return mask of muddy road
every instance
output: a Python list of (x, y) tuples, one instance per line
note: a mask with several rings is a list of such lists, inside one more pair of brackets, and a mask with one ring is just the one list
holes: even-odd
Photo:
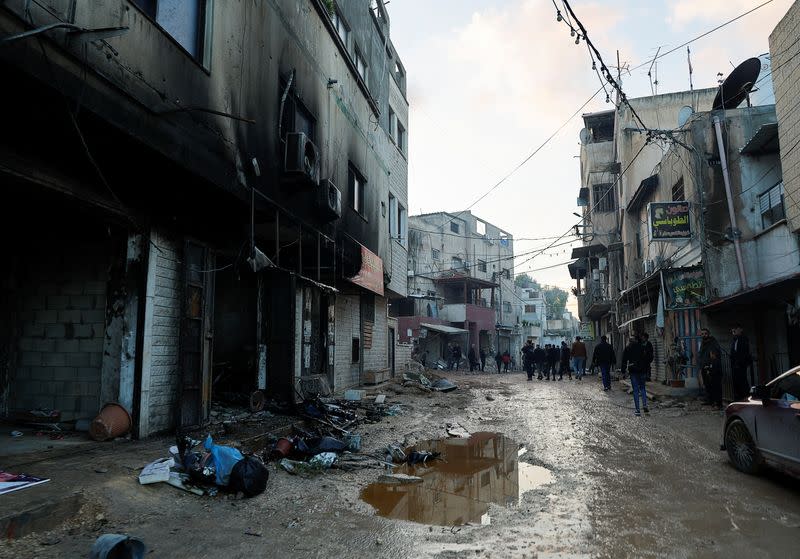
[[(70, 467), (78, 473), (102, 462), (110, 471), (105, 481), (90, 490), (89, 502), (75, 519), (59, 529), (0, 545), (0, 557), (84, 557), (96, 536), (111, 531), (141, 537), (152, 550), (150, 557), (187, 557), (211, 554), (229, 557), (610, 557), (794, 557), (800, 525), (800, 483), (775, 473), (753, 478), (734, 471), (718, 448), (722, 415), (690, 402), (686, 407), (651, 406), (650, 416), (634, 417), (631, 399), (616, 382), (612, 391), (604, 394), (597, 376), (576, 380), (526, 382), (523, 373), (505, 375), (450, 375), (461, 387), (457, 392), (426, 394), (398, 387), (385, 391), (391, 401), (402, 403), (405, 413), (359, 429), (367, 453), (393, 443), (442, 453), (446, 460), (435, 466), (426, 463), (404, 472), (424, 478), (421, 483), (388, 488), (373, 485), (383, 470), (332, 471), (309, 479), (290, 475), (272, 466), (267, 494), (254, 499), (200, 498), (163, 486), (139, 486), (130, 464), (154, 459), (164, 452), (156, 440), (117, 454), (73, 457), (73, 463), (39, 463), (39, 469)], [(470, 439), (440, 442), (448, 428), (473, 433)]]

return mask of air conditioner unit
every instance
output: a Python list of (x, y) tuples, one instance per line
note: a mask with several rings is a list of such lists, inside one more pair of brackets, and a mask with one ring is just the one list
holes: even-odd
[(317, 204), (319, 213), (322, 219), (326, 221), (332, 221), (340, 218), (342, 213), (342, 196), (340, 191), (330, 179), (326, 179), (321, 182), (319, 189)]
[(286, 175), (304, 182), (315, 185), (319, 184), (320, 154), (318, 149), (315, 145), (304, 133), (299, 132), (297, 133), (288, 133), (286, 139), (286, 148), (284, 164), (284, 170)]
[(649, 275), (653, 273), (655, 269), (655, 266), (653, 260), (644, 260), (643, 263), (643, 272), (645, 276)]

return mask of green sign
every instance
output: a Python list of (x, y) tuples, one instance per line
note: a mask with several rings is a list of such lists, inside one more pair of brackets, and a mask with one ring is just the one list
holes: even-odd
[(689, 202), (683, 201), (674, 201), (672, 202), (656, 202), (649, 204), (649, 209), (648, 213), (650, 229), (650, 238), (654, 241), (662, 241), (691, 239), (690, 211), (690, 206)]
[(666, 292), (666, 309), (693, 308), (704, 305), (706, 301), (706, 283), (703, 268), (697, 265), (697, 267), (669, 269), (663, 271), (664, 284)]

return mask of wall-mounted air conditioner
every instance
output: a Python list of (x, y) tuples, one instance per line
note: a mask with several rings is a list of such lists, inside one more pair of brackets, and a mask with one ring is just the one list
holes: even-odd
[(321, 182), (319, 187), (317, 205), (319, 213), (322, 219), (326, 221), (333, 221), (340, 218), (342, 213), (342, 197), (341, 192), (330, 179), (326, 179)]
[(318, 149), (314, 143), (302, 132), (296, 133), (288, 133), (286, 139), (286, 149), (284, 163), (284, 170), (286, 175), (299, 180), (308, 184), (317, 185), (319, 182), (320, 154)]

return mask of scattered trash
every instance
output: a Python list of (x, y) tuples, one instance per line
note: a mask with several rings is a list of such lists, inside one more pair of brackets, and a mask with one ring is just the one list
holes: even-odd
[(386, 395), (376, 395), (374, 403), (377, 404), (381, 404), (385, 403)]
[(244, 535), (252, 536), (257, 537), (262, 537), (262, 533), (247, 530), (247, 531), (244, 532)]
[(361, 448), (361, 435), (353, 434), (345, 435), (344, 440), (347, 445), (347, 450), (351, 452), (360, 452)]
[(398, 445), (392, 444), (387, 447), (386, 452), (387, 462), (400, 463), (406, 462), (407, 458), (404, 450)]
[(91, 549), (89, 556), (90, 559), (143, 559), (147, 550), (145, 545), (141, 540), (120, 534), (104, 534), (97, 538)]
[(173, 458), (161, 458), (145, 466), (139, 475), (138, 479), (141, 485), (164, 482), (169, 481), (171, 468), (175, 466), (175, 462)]
[(326, 469), (331, 467), (337, 459), (337, 455), (333, 452), (323, 452), (312, 457), (309, 461), (310, 465), (318, 468), (322, 468)]
[(24, 489), (50, 481), (48, 478), (40, 478), (23, 474), (15, 474), (0, 470), (0, 495), (11, 492)]
[(277, 458), (284, 458), (288, 456), (291, 452), (295, 445), (293, 441), (287, 438), (280, 438), (277, 442), (273, 451), (274, 456)]
[(227, 486), (231, 471), (236, 463), (245, 458), (238, 449), (232, 447), (219, 445), (214, 445), (211, 435), (208, 435), (204, 443), (204, 448), (211, 454), (216, 475), (216, 484), (223, 487)]
[(425, 464), (429, 461), (435, 460), (440, 457), (441, 453), (437, 452), (421, 451), (413, 451), (408, 455), (407, 462), (410, 465), (420, 464)]
[(188, 474), (181, 473), (172, 471), (166, 483), (172, 486), (194, 494), (200, 496), (207, 494), (202, 488), (192, 485)]
[(446, 429), (447, 434), (451, 437), (456, 438), (470, 438), (470, 433), (466, 429), (461, 426), (457, 424), (447, 424)]
[(75, 424), (74, 429), (79, 432), (88, 432), (90, 428), (91, 424), (91, 419), (80, 419), (76, 420)]
[(293, 475), (298, 475), (302, 474), (313, 475), (322, 472), (319, 468), (312, 466), (306, 462), (292, 460), (284, 458), (279, 463), (280, 467), (284, 469), (287, 472)]
[(325, 452), (342, 452), (348, 448), (349, 444), (335, 438), (327, 436), (323, 436), (315, 446), (315, 454)]
[(108, 473), (108, 468), (100, 467), (98, 467), (94, 469), (95, 474), (96, 473), (103, 474)]
[(253, 497), (265, 492), (269, 477), (269, 472), (263, 462), (254, 456), (248, 455), (234, 465), (230, 473), (228, 488), (231, 491), (241, 492), (248, 497)]
[(25, 411), (15, 411), (11, 413), (11, 421), (28, 425), (46, 427), (52, 430), (60, 431), (60, 426), (61, 412), (57, 410), (51, 410), (47, 408), (40, 408), (35, 410)]
[(344, 396), (345, 400), (350, 401), (359, 401), (363, 399), (366, 394), (366, 390), (359, 390), (351, 389), (345, 391)]
[(494, 401), (495, 399), (493, 395), (489, 394), (488, 393), (485, 397), (486, 400), (489, 401)]
[(10, 434), (12, 438), (18, 438), (23, 436), (23, 432), (15, 430), (16, 431), (12, 431)]
[(119, 437), (128, 433), (132, 424), (132, 420), (130, 415), (124, 407), (116, 403), (107, 403), (103, 407), (98, 415), (92, 422), (89, 429), (90, 437), (94, 440), (99, 441), (103, 441)]
[(385, 414), (388, 416), (392, 416), (401, 415), (402, 413), (402, 408), (399, 404), (395, 404), (386, 410)]
[(382, 474), (378, 479), (378, 483), (389, 484), (411, 484), (422, 483), (422, 477), (399, 473), (397, 474)]
[(437, 391), (444, 392), (449, 392), (457, 389), (459, 387), (447, 379), (440, 379), (433, 383), (432, 388)]

